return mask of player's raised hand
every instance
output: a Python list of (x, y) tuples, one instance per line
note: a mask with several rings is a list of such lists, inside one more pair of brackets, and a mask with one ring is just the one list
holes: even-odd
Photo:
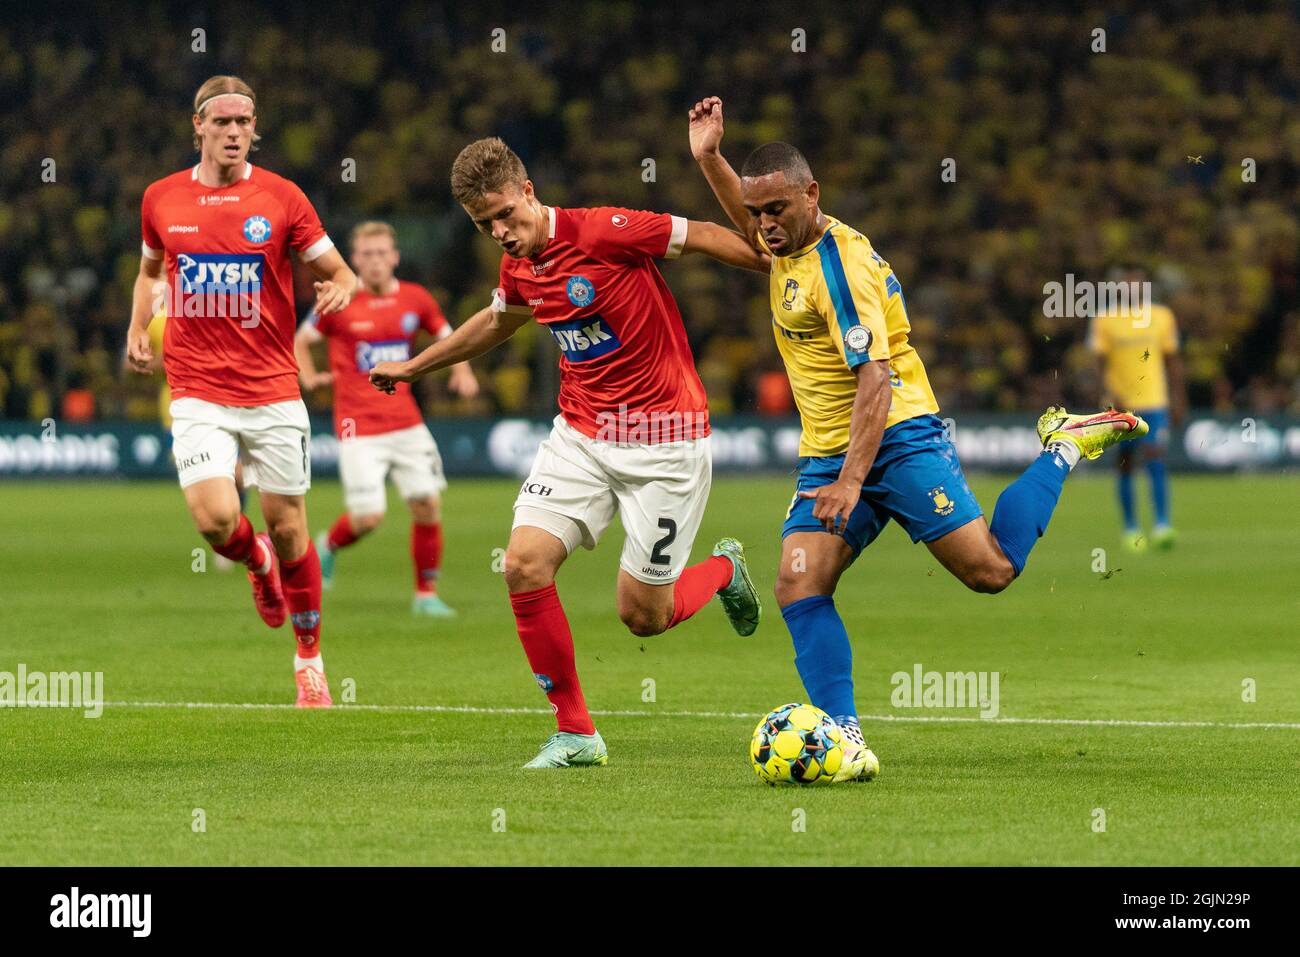
[(397, 382), (412, 382), (415, 377), (407, 371), (405, 363), (394, 361), (385, 361), (379, 363), (372, 368), (369, 375), (370, 383), (378, 390), (390, 395), (395, 394)]
[(689, 112), (689, 136), (692, 155), (697, 160), (718, 151), (724, 133), (722, 100), (714, 95), (697, 102)]
[(813, 490), (803, 490), (798, 492), (799, 497), (814, 500), (813, 517), (817, 519), (833, 534), (841, 534), (847, 529), (849, 518), (859, 502), (861, 495), (861, 486), (855, 483), (838, 480), (833, 483), (819, 487)]
[(347, 289), (335, 283), (331, 280), (315, 281), (316, 299), (314, 310), (317, 315), (323, 316), (338, 311), (347, 305), (351, 298)]
[(127, 338), (127, 352), (128, 364), (133, 371), (140, 374), (151, 374), (154, 370), (153, 362), (154, 358), (149, 333), (147, 327), (142, 329), (134, 326), (129, 327)]

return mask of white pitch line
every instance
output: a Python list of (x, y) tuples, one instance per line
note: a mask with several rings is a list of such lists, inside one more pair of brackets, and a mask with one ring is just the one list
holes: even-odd
[[(1012, 717), (873, 715), (860, 715), (861, 722), (963, 723), (984, 724), (1116, 727), (1247, 729), (1271, 729), (1300, 730), (1300, 723), (1276, 722), (1234, 722)], [(553, 715), (550, 708), (380, 704), (341, 704), (337, 710), (407, 713), (459, 713), (501, 715)], [(284, 703), (122, 701), (105, 703), (105, 707), (237, 710), (297, 710), (295, 705)], [(591, 715), (603, 717), (651, 717), (753, 719), (758, 715), (747, 712), (629, 710), (598, 710), (591, 710)]]

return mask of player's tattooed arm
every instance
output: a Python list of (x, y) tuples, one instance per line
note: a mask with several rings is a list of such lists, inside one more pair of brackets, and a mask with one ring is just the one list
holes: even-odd
[(157, 368), (148, 329), (156, 308), (155, 300), (158, 296), (159, 283), (163, 281), (164, 259), (160, 256), (156, 259), (143, 255), (140, 269), (133, 288), (131, 320), (127, 336), (127, 362), (131, 369), (142, 374), (150, 374)]
[(863, 363), (855, 368), (857, 389), (850, 422), (850, 439), (843, 466), (836, 482), (798, 493), (800, 497), (815, 499), (814, 515), (830, 532), (838, 534), (847, 526), (849, 518), (859, 501), (862, 487), (878, 452), (892, 398), (887, 359)]
[(358, 280), (336, 248), (331, 248), (307, 263), (318, 280), (314, 283), (317, 297), (313, 310), (319, 315), (324, 316), (344, 308), (350, 303), (357, 289)]
[(767, 274), (770, 270), (770, 255), (760, 251), (748, 242), (740, 233), (714, 223), (701, 221), (688, 221), (686, 238), (682, 247), (682, 253), (703, 253), (726, 264)]
[(502, 311), (487, 307), (477, 313), (445, 338), (439, 340), (409, 360), (397, 362), (381, 362), (370, 371), (370, 382), (377, 390), (393, 395), (397, 382), (412, 382), (430, 372), (470, 360), (488, 351), (508, 339), (532, 317), (526, 314)]
[(692, 155), (700, 166), (711, 188), (731, 221), (751, 245), (757, 245), (751, 218), (743, 203), (739, 176), (719, 151), (724, 129), (722, 100), (717, 97), (707, 97), (694, 105), (689, 113), (689, 133)]

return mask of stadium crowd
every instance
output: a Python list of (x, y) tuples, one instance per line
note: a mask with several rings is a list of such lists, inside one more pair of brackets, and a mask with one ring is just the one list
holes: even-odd
[[(1043, 285), (1067, 279), (1103, 281), (1128, 263), (1145, 267), (1181, 322), (1193, 406), (1300, 414), (1300, 222), (1300, 29), (1290, 4), (1248, 13), (1229, 7), (1188, 15), (1158, 4), (1133, 5), (1129, 15), (958, 6), (933, 16), (904, 9), (785, 8), (740, 19), (707, 2), (671, 12), (625, 3), (582, 3), (502, 14), (422, 9), (390, 14), (356, 6), (309, 22), (266, 2), (223, 7), (222, 18), (179, 20), (154, 5), (122, 30), (114, 9), (69, 20), (31, 15), (0, 28), (0, 419), (150, 419), (157, 415), (157, 385), (123, 372), (121, 358), (140, 246), (139, 201), (148, 182), (193, 162), (188, 122), (193, 91), (209, 74), (237, 72), (258, 90), (261, 149), (252, 159), (304, 186), (337, 243), (360, 218), (385, 217), (399, 229), (404, 259), (398, 275), (427, 284), (455, 324), (483, 306), (496, 282), (499, 252), (450, 200), (450, 160), (470, 138), (498, 133), (522, 155), (543, 201), (560, 205), (621, 205), (723, 219), (687, 149), (686, 109), (699, 96), (722, 95), (729, 123), (724, 150), (736, 166), (755, 144), (783, 138), (804, 149), (822, 186), (825, 210), (865, 232), (902, 280), (915, 341), (945, 410), (1037, 410), (1054, 400), (1096, 402), (1095, 366), (1084, 345), (1087, 319), (1045, 316)], [(793, 411), (771, 336), (766, 284), (752, 276), (685, 259), (663, 268), (683, 312), (715, 413)], [(477, 364), (486, 389), (474, 401), (451, 398), (443, 379), (423, 384), (427, 414), (549, 413), (554, 404), (556, 350), (534, 326)], [(312, 287), (304, 270), (298, 292), (305, 311)]]

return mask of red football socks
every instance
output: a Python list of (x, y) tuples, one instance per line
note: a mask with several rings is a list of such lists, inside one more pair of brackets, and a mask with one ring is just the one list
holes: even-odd
[(352, 544), (360, 537), (354, 533), (348, 513), (344, 513), (338, 518), (329, 531), (328, 536), (328, 542), (331, 552)]
[(510, 595), (510, 600), (516, 618), (518, 634), (538, 685), (545, 691), (555, 710), (559, 731), (588, 735), (596, 731), (587, 709), (576, 671), (573, 641), (569, 625), (554, 583), (544, 588)]
[(724, 556), (717, 555), (697, 564), (686, 568), (676, 582), (673, 593), (674, 609), (668, 627), (672, 627), (689, 618), (712, 599), (719, 591), (730, 583), (733, 573), (732, 561)]
[(411, 529), (410, 547), (415, 573), (415, 586), (417, 591), (423, 594), (435, 594), (442, 553), (442, 532), (440, 523), (425, 524), (413, 523)]
[(296, 560), (288, 561), (281, 559), (280, 566), (282, 588), (298, 647), (298, 656), (304, 659), (316, 657), (319, 652), (321, 594), (322, 590), (320, 560), (314, 544), (309, 541), (307, 551)]
[(251, 523), (247, 517), (241, 513), (239, 524), (235, 531), (223, 545), (213, 547), (216, 553), (232, 561), (242, 563), (256, 573), (262, 573), (264, 568), (269, 571), (268, 556), (264, 545), (257, 539)]

